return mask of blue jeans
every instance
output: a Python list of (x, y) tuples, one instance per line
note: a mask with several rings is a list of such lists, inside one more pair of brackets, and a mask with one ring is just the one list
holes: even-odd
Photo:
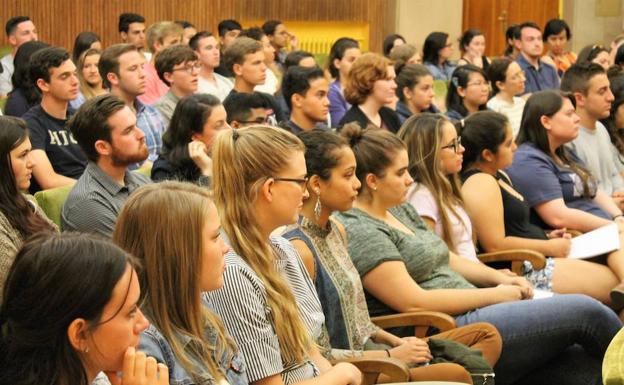
[[(578, 367), (598, 368), (585, 373), (585, 378), (580, 378), (577, 373), (552, 373), (558, 378), (563, 378), (565, 384), (576, 384), (601, 383), (600, 363), (609, 343), (623, 325), (614, 312), (596, 300), (583, 295), (557, 295), (551, 298), (502, 303), (481, 308), (456, 317), (456, 323), (460, 326), (478, 322), (489, 322), (497, 328), (503, 338), (503, 348), (501, 356), (495, 367), (497, 385), (512, 384), (524, 377), (538, 371), (546, 376), (550, 368), (574, 367), (574, 363), (561, 363), (557, 360), (578, 360)], [(582, 354), (561, 354), (576, 344), (583, 348)], [(588, 378), (596, 380), (588, 382)]]

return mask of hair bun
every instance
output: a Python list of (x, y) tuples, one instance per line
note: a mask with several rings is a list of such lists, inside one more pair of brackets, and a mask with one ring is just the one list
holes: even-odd
[(361, 127), (358, 122), (351, 122), (344, 125), (340, 131), (340, 135), (345, 138), (348, 142), (350, 147), (354, 147), (362, 139), (364, 130)]

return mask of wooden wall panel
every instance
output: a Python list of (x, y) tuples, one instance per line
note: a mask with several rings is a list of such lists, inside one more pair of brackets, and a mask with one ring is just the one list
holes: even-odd
[(380, 51), (383, 37), (394, 30), (394, 0), (184, 0), (45, 0), (0, 0), (0, 23), (3, 27), (7, 19), (15, 15), (28, 15), (34, 20), (41, 40), (70, 49), (77, 34), (82, 31), (90, 30), (99, 34), (106, 46), (119, 41), (117, 29), (118, 15), (123, 12), (134, 12), (142, 14), (146, 19), (147, 24), (161, 20), (188, 20), (199, 28), (215, 31), (218, 21), (222, 19), (233, 18), (243, 21), (250, 20), (280, 19), (286, 21), (345, 21), (370, 23), (370, 46), (372, 50)]

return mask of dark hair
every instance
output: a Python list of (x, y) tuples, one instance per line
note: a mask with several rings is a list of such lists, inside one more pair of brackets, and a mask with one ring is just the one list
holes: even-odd
[(493, 111), (480, 111), (471, 115), (465, 119), (461, 128), (461, 135), (462, 145), (465, 149), (463, 156), (463, 164), (462, 169), (467, 171), (470, 166), (476, 162), (482, 161), (482, 152), (487, 149), (494, 154), (496, 154), (500, 145), (504, 142), (507, 134), (506, 130), (510, 123), (506, 116)]
[(405, 38), (402, 35), (398, 34), (392, 34), (387, 36), (386, 36), (383, 41), (382, 47), (384, 56), (388, 57), (390, 53), (394, 47), (394, 42), (398, 39), (402, 40), (404, 44), (406, 42)]
[(589, 63), (574, 64), (565, 72), (561, 80), (561, 84), (560, 89), (565, 92), (571, 92), (569, 93), (579, 92), (586, 96), (589, 86), (589, 82), (594, 76), (607, 73), (602, 66), (591, 62)]
[(118, 30), (120, 32), (128, 32), (130, 24), (135, 23), (145, 23), (145, 18), (139, 14), (133, 13), (123, 13), (119, 15)]
[(500, 90), (496, 83), (499, 82), (506, 82), (506, 73), (510, 65), (513, 61), (509, 58), (505, 57), (501, 57), (493, 60), (490, 64), (487, 70), (487, 77), (492, 85), (493, 95), (499, 94)]
[(291, 99), (294, 94), (298, 94), (304, 97), (309, 88), (312, 81), (319, 78), (324, 78), (324, 72), (318, 67), (307, 68), (298, 66), (293, 67), (290, 67), (284, 76), (282, 83), (282, 93), (289, 109), (292, 109), (292, 101)]
[(19, 24), (31, 20), (28, 16), (16, 16), (11, 18), (6, 22), (5, 27), (5, 31), (7, 36), (10, 36), (16, 29)]
[(288, 53), (285, 59), (284, 66), (284, 70), (287, 71), (290, 67), (294, 66), (298, 66), (301, 60), (302, 60), (309, 57), (314, 58), (313, 54), (307, 51), (299, 50), (298, 50)]
[(177, 44), (176, 45), (170, 46), (164, 49), (156, 56), (155, 67), (159, 78), (168, 86), (170, 86), (169, 81), (164, 77), (165, 73), (172, 73), (175, 66), (179, 64), (191, 61), (196, 61), (198, 60), (196, 52), (188, 46)]
[[(480, 68), (471, 64), (467, 64), (456, 68), (453, 72), (450, 81), (446, 99), (447, 110), (453, 110), (459, 113), (463, 116), (467, 116), (468, 112), (463, 103), (463, 98), (459, 95), (458, 90), (459, 87), (466, 88), (472, 73), (477, 73), (483, 76), (484, 79), (487, 83), (488, 78), (484, 71)], [(481, 110), (486, 109), (486, 103), (478, 107)]]
[(354, 39), (347, 37), (342, 37), (335, 41), (332, 46), (328, 58), (328, 69), (332, 77), (333, 77), (339, 80), (340, 76), (339, 71), (334, 65), (333, 63), (336, 59), (341, 61), (347, 49), (360, 48), (359, 43)]
[(251, 109), (262, 108), (267, 108), (267, 106), (260, 94), (255, 92), (251, 93), (232, 93), (224, 100), (223, 104), (227, 114), (227, 121), (230, 125), (233, 121), (242, 122), (247, 121), (251, 114)]
[(227, 19), (220, 22), (219, 21), (218, 28), (218, 33), (220, 37), (224, 37), (227, 32), (234, 30), (242, 30), (242, 26), (241, 25), (238, 21), (231, 19)]
[(474, 37), (480, 36), (484, 36), (483, 32), (477, 29), (468, 29), (463, 33), (459, 39), (459, 47), (461, 52), (465, 52), (465, 48), (469, 45)]
[(39, 50), (32, 55), (29, 67), (29, 77), (35, 86), (38, 79), (43, 79), (46, 83), (50, 82), (50, 69), (60, 67), (66, 60), (71, 60), (68, 52), (63, 48), (51, 46)]
[(183, 20), (176, 20), (175, 23), (179, 25), (184, 29), (191, 28), (195, 28), (195, 26), (191, 23), (187, 21)]
[(356, 160), (356, 175), (362, 184), (360, 191), (366, 191), (366, 175), (373, 174), (379, 177), (384, 177), (387, 168), (391, 165), (395, 155), (400, 150), (406, 150), (405, 144), (394, 134), (389, 131), (372, 128), (362, 129), (357, 122), (345, 124), (339, 134), (347, 140), (354, 153)]
[(543, 41), (546, 42), (548, 38), (553, 35), (557, 35), (565, 30), (566, 34), (566, 39), (569, 40), (571, 39), (572, 35), (569, 27), (565, 20), (559, 19), (550, 19), (546, 24), (544, 28)]
[(190, 48), (196, 51), (199, 47), (199, 42), (201, 39), (213, 36), (212, 32), (206, 31), (199, 31), (189, 40), (189, 44)]
[(299, 139), (305, 144), (305, 157), (308, 176), (318, 175), (323, 180), (329, 180), (331, 176), (331, 170), (339, 164), (340, 159), (337, 155), (337, 151), (342, 148), (348, 146), (348, 144), (344, 137), (338, 135), (328, 131), (319, 129), (314, 129), (310, 131), (304, 131), (298, 134)]
[(23, 44), (18, 48), (14, 58), (14, 66), (15, 70), (11, 78), (13, 87), (13, 90), (20, 89), (27, 101), (28, 105), (32, 106), (38, 104), (41, 99), (41, 93), (35, 82), (30, 80), (30, 67), (31, 57), (38, 51), (50, 46), (49, 44), (39, 41), (30, 41)]
[(95, 42), (101, 42), (101, 38), (95, 33), (90, 31), (86, 31), (78, 34), (75, 39), (72, 54), (72, 58), (73, 62), (77, 65), (79, 60), (80, 55), (85, 51), (91, 48), (91, 45)]
[[(538, 92), (532, 94), (527, 101), (523, 112), (520, 129), (517, 136), (516, 141), (518, 145), (526, 142), (530, 143), (547, 155), (551, 157), (551, 151), (546, 129), (542, 126), (541, 119), (544, 116), (551, 117), (561, 110), (565, 99), (569, 99), (574, 107), (575, 103), (575, 97), (569, 93), (558, 90), (547, 90)], [(579, 164), (577, 164), (569, 154), (569, 149), (565, 146), (560, 146), (555, 150), (555, 154), (560, 158), (563, 163), (568, 165), (572, 172), (576, 173), (581, 179), (583, 186), (583, 197), (587, 198), (591, 198), (589, 185), (589, 181), (592, 177), (589, 171)]]
[(504, 52), (505, 57), (506, 56), (511, 56), (513, 52), (514, 49), (513, 45), (509, 44), (508, 41), (511, 40), (519, 40), (520, 38), (520, 29), (518, 24), (511, 24), (507, 29), (505, 34), (506, 40), (506, 48)]
[(583, 48), (579, 53), (577, 59), (576, 64), (584, 64), (591, 63), (600, 53), (605, 52), (609, 52), (607, 48), (601, 45), (588, 45)]
[(521, 39), (522, 34), (522, 30), (526, 28), (530, 28), (535, 29), (541, 32), (541, 28), (534, 22), (530, 21), (528, 21), (521, 23), (518, 27), (519, 35), (519, 39)]
[(21, 119), (8, 116), (0, 116), (0, 212), (4, 215), (11, 226), (24, 238), (41, 231), (52, 231), (53, 227), (33, 210), (33, 206), (28, 202), (24, 195), (20, 192), (16, 183), (11, 161), (10, 152), (25, 141), (28, 137), (28, 130), (25, 122)]
[(447, 40), (449, 35), (444, 32), (432, 32), (426, 37), (423, 48), (423, 62), (431, 63), (437, 66), (439, 58), (439, 51), (445, 48)]
[(266, 21), (262, 26), (262, 29), (266, 35), (274, 35), (276, 29), (280, 24), (284, 24), (281, 21), (277, 20), (268, 20), (270, 21)]
[(261, 41), (262, 37), (266, 35), (266, 33), (260, 28), (256, 26), (246, 29), (241, 31), (241, 32), (238, 37), (247, 37), (257, 41)]
[[(35, 385), (43, 382), (56, 385), (65, 384), (89, 385), (87, 374), (81, 359), (68, 338), (68, 328), (74, 320), (81, 318), (87, 321), (91, 330), (95, 330), (98, 325), (110, 321), (101, 319), (102, 311), (112, 298), (114, 289), (124, 274), (131, 260), (124, 251), (110, 242), (87, 234), (66, 233), (50, 235), (39, 235), (25, 243), (17, 254), (6, 280), (0, 314), (0, 370), (5, 384), (24, 385)], [(130, 286), (124, 288), (127, 297)]]
[(197, 180), (200, 175), (200, 170), (191, 159), (188, 152), (188, 143), (192, 141), (192, 135), (195, 133), (202, 133), (204, 125), (211, 115), (214, 107), (221, 105), (220, 99), (212, 95), (199, 93), (187, 96), (181, 99), (177, 104), (171, 119), (170, 124), (163, 136), (163, 146), (161, 155), (177, 168), (186, 172), (184, 180)]
[(421, 78), (425, 76), (432, 76), (430, 71), (423, 65), (417, 64), (402, 64), (395, 67), (396, 76), (395, 81), (397, 85), (396, 92), (399, 99), (403, 102), (405, 102), (405, 96), (403, 92), (404, 88), (412, 89), (419, 84)]
[(77, 142), (88, 159), (95, 162), (100, 158), (95, 148), (96, 141), (101, 140), (111, 143), (111, 128), (107, 121), (109, 117), (118, 111), (124, 108), (124, 102), (116, 96), (111, 94), (103, 94), (95, 97), (86, 101), (70, 119), (68, 123), (68, 127)]
[(98, 68), (102, 81), (103, 88), (110, 88), (111, 84), (107, 78), (108, 73), (113, 73), (119, 76), (119, 57), (127, 52), (138, 51), (135, 45), (122, 43), (124, 44), (117, 44), (107, 47), (102, 53), (98, 64)]
[(614, 59), (614, 64), (619, 66), (623, 66), (624, 64), (624, 45), (620, 45), (617, 50)]
[(601, 122), (607, 128), (611, 141), (615, 146), (620, 154), (624, 153), (624, 139), (620, 130), (624, 127), (617, 127), (615, 119), (617, 111), (622, 104), (624, 104), (624, 73), (618, 71), (609, 74), (610, 89), (614, 96), (614, 100), (611, 105), (610, 113), (608, 117), (601, 120)]

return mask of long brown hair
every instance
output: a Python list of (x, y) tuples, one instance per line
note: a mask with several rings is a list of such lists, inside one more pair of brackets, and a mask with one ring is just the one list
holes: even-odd
[(293, 153), (304, 152), (304, 145), (298, 138), (289, 132), (280, 128), (259, 125), (233, 130), (227, 130), (218, 135), (213, 145), (214, 198), (222, 220), (222, 226), (230, 241), (232, 249), (247, 262), (263, 282), (267, 295), (268, 304), (272, 311), (273, 326), (277, 335), (284, 363), (303, 362), (312, 343), (309, 335), (300, 317), (295, 298), (289, 286), (274, 265), (275, 258), (266, 238), (262, 236), (255, 212), (254, 204), (262, 185), (270, 176), (278, 174), (287, 164)]
[[(201, 302), (202, 240), (201, 236), (211, 202), (207, 190), (188, 183), (170, 181), (143, 186), (135, 191), (126, 202), (119, 216), (113, 235), (113, 241), (137, 258), (143, 265), (138, 271), (145, 314), (170, 344), (175, 356), (194, 379), (197, 373), (187, 351), (205, 364), (215, 379), (224, 378), (215, 361), (227, 347), (233, 349), (233, 342), (226, 337), (223, 325)], [(211, 326), (218, 334), (217, 346), (210, 345), (204, 338), (206, 326)], [(185, 346), (176, 335), (188, 336), (193, 342)]]

